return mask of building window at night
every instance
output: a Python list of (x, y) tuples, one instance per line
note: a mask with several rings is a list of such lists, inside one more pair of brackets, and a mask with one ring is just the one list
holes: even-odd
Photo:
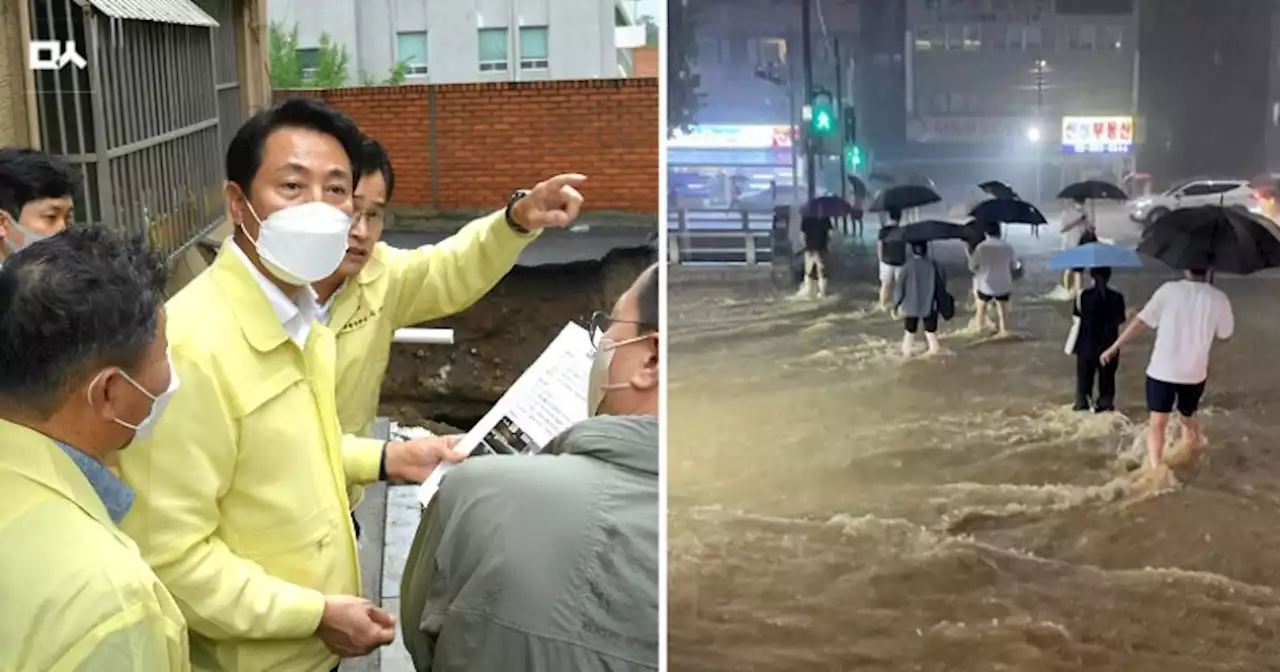
[(1091, 51), (1097, 49), (1097, 30), (1095, 26), (1080, 26), (1079, 30), (1080, 38), (1080, 49), (1084, 51)]
[(1102, 35), (1098, 46), (1099, 50), (1110, 51), (1121, 51), (1123, 47), (1124, 31), (1122, 26), (1107, 26), (1102, 28)]
[(931, 50), (937, 46), (936, 32), (934, 28), (929, 26), (921, 26), (916, 29), (914, 41), (916, 51), (926, 51)]
[(947, 25), (945, 29), (946, 50), (959, 50), (962, 46), (962, 26)]
[(1042, 46), (1042, 31), (1040, 26), (1036, 25), (1027, 25), (1024, 30), (1025, 48), (1029, 51), (1039, 51)]
[(1008, 47), (1010, 51), (1020, 51), (1024, 49), (1023, 38), (1023, 27), (1012, 25), (1007, 27), (1007, 35)]

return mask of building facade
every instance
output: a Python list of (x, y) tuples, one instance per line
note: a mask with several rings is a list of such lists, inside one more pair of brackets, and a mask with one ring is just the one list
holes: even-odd
[[(791, 126), (799, 121), (806, 97), (803, 84), (801, 4), (793, 0), (690, 0), (696, 38), (695, 70), (700, 80), (698, 91), (702, 99), (696, 117), (698, 128), (693, 134), (672, 138), (668, 145), (668, 159), (675, 195), (721, 205), (741, 194), (758, 194), (777, 185), (783, 201), (797, 182), (795, 174), (804, 163), (803, 156), (793, 156)], [(839, 97), (837, 107), (855, 103), (855, 61), (861, 32), (860, 3), (853, 0), (825, 0), (815, 5), (811, 16), (813, 83)], [(833, 158), (818, 177), (825, 190), (840, 190), (838, 164)]]
[(644, 45), (644, 30), (619, 0), (454, 0), (431, 2), (408, 0), (268, 0), (270, 21), (286, 28), (298, 28), (300, 59), (305, 70), (314, 66), (321, 34), (326, 32), (335, 43), (346, 47), (349, 57), (349, 82), (353, 85), (365, 80), (383, 81), (398, 63), (403, 63), (408, 83), (460, 83), (614, 78), (632, 75), (631, 49)]
[(998, 179), (1011, 183), (1022, 195), (1039, 200), (1052, 198), (1062, 184), (1095, 176), (1119, 182), (1132, 170), (1135, 146), (1142, 132), (1137, 116), (1137, 11), (1132, 0), (907, 0), (904, 78), (905, 138), (897, 147), (887, 146), (877, 153), (879, 166), (896, 174), (918, 174), (932, 179), (949, 198), (961, 198), (981, 180)]

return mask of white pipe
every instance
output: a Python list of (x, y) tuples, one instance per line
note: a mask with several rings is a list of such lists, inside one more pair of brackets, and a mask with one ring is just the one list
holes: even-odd
[(393, 337), (393, 343), (402, 343), (432, 345), (454, 345), (454, 329), (401, 328), (395, 331)]

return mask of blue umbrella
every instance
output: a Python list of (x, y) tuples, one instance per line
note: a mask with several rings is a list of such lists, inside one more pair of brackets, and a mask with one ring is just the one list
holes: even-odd
[(1082, 245), (1064, 250), (1054, 255), (1049, 262), (1049, 270), (1060, 270), (1080, 268), (1117, 267), (1141, 267), (1141, 260), (1137, 253), (1129, 249), (1103, 243), (1087, 243)]

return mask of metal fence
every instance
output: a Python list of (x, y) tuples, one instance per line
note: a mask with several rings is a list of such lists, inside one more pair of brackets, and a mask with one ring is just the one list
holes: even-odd
[(770, 213), (720, 210), (699, 210), (681, 209), (669, 212), (667, 225), (669, 245), (668, 261), (672, 263), (687, 264), (746, 265), (770, 264), (773, 259), (773, 217)]
[[(78, 222), (118, 227), (146, 239), (172, 259), (214, 227), (222, 214), (222, 159), (230, 136), (243, 118), (237, 72), (234, 0), (205, 0), (199, 3), (202, 12), (190, 3), (80, 3), (69, 0), (31, 0), (32, 39), (75, 43), (88, 65), (83, 69), (72, 66), (36, 73), (36, 91), (43, 149), (63, 155), (84, 171), (85, 187), (76, 208)], [(150, 7), (157, 7), (149, 20), (138, 20)]]

